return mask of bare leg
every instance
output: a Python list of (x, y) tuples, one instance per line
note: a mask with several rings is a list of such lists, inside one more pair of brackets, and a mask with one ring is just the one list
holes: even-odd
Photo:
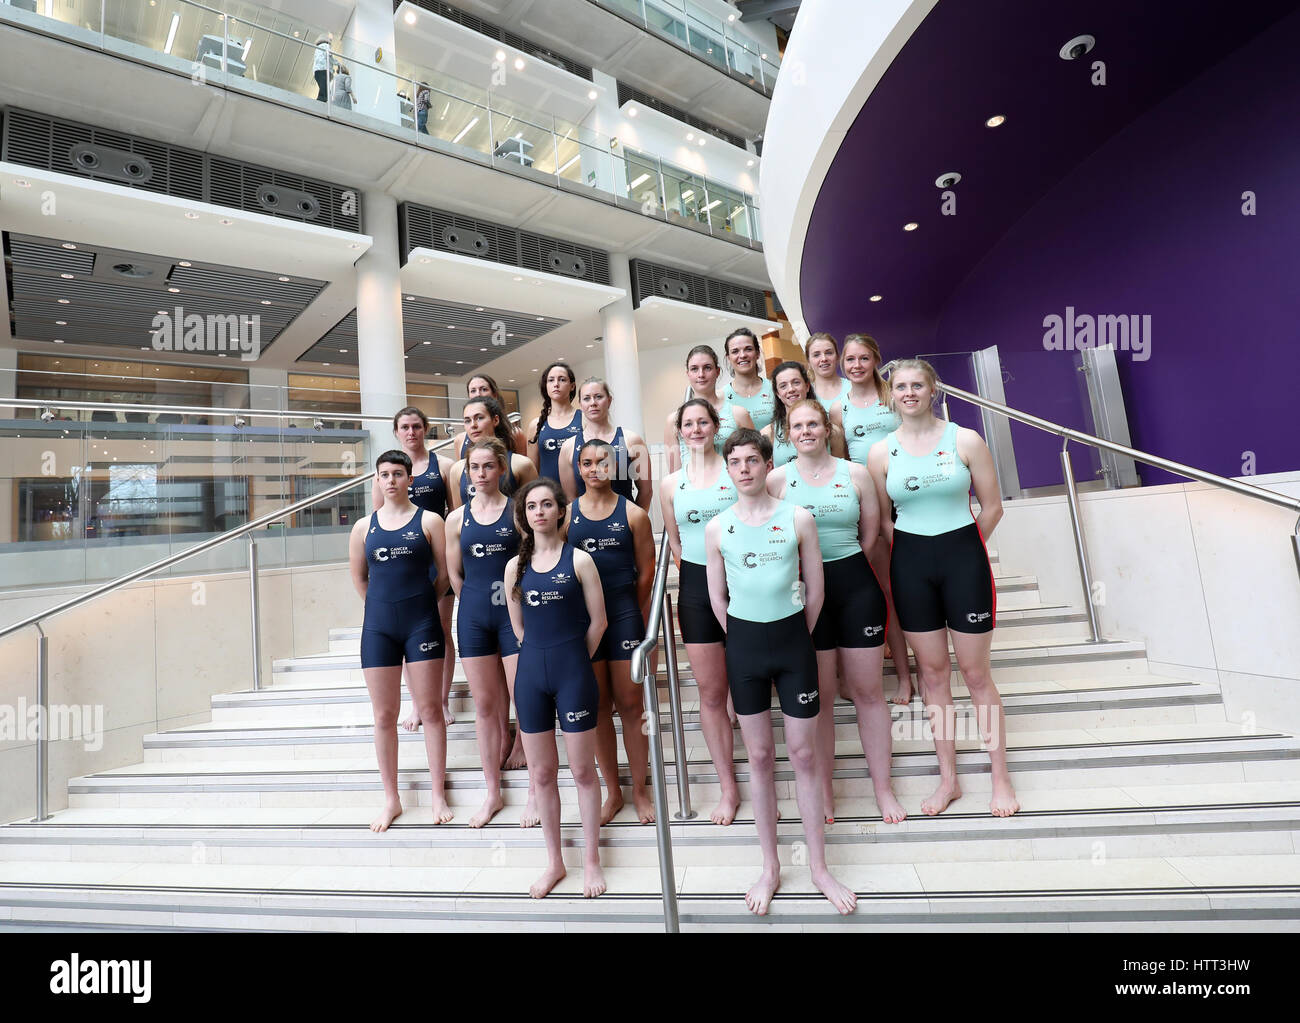
[(822, 780), (822, 799), (826, 825), (834, 823), (833, 773), (835, 764), (834, 707), (839, 688), (837, 651), (833, 650), (816, 652), (820, 709), (817, 719), (817, 747), (822, 760), (819, 773)]
[[(520, 826), (526, 828), (533, 827), (540, 823), (536, 800), (536, 790), (532, 772), (528, 774), (529, 786), (526, 804), (520, 818)], [(526, 747), (524, 743), (522, 730), (516, 727), (515, 742), (519, 759), (513, 751), (505, 764), (505, 769), (510, 770), (526, 767)], [(514, 691), (518, 654), (501, 657), (509, 699), (513, 705)]]
[(374, 737), (377, 761), (384, 791), (384, 810), (369, 824), (373, 832), (386, 832), (394, 819), (402, 813), (402, 806), (398, 792), (398, 753), (397, 720), (400, 709), (402, 666), (366, 668), (363, 673), (371, 701), (374, 720)]
[(447, 725), (454, 724), (456, 720), (450, 706), (450, 694), (455, 673), (456, 653), (452, 621), (455, 598), (454, 594), (448, 594), (438, 601), (439, 614), (445, 639), (445, 652), (442, 682), (442, 694), (443, 716)]
[(891, 779), (892, 761), (891, 710), (883, 695), (882, 674), (884, 646), (873, 648), (841, 648), (839, 652), (844, 669), (842, 684), (845, 693), (855, 705), (859, 733), (865, 755), (877, 805), (886, 823), (898, 823), (906, 818), (906, 813), (893, 792)]
[(631, 680), (631, 660), (613, 660), (607, 661), (614, 700), (622, 725), (623, 741), (631, 776), (634, 802), (640, 824), (655, 822), (653, 801), (647, 784), (649, 747), (649, 740), (646, 727), (643, 692), (641, 686)]
[[(740, 725), (749, 763), (751, 796), (763, 861), (763, 869), (759, 878), (746, 895), (746, 906), (757, 915), (765, 915), (780, 881), (780, 865), (777, 849), (777, 809), (774, 778), (775, 750), (770, 709), (757, 714), (740, 716)], [(819, 825), (821, 820), (820, 794), (819, 790), (814, 797)]]
[(532, 898), (543, 898), (567, 875), (561, 852), (560, 803), (558, 791), (558, 754), (553, 731), (522, 734), (527, 756), (530, 784), (535, 790), (547, 853), (548, 863), (546, 870), (530, 888)]
[(910, 703), (914, 690), (912, 676), (907, 654), (907, 640), (900, 626), (892, 598), (889, 571), (890, 551), (881, 542), (870, 560), (870, 564), (885, 597), (888, 613), (886, 634), (888, 646), (898, 679), (898, 687), (891, 703), (904, 706)]
[(499, 724), (501, 692), (505, 685), (500, 658), (496, 655), (462, 658), (474, 705), (476, 734), (486, 787), (486, 795), (482, 808), (468, 821), (471, 828), (482, 828), (499, 812), (504, 804), (501, 787), (502, 744)]
[[(685, 645), (695, 677), (699, 694), (701, 727), (710, 756), (719, 780), (720, 800), (709, 816), (715, 824), (730, 825), (739, 809), (740, 799), (734, 771), (734, 731), (728, 715), (730, 700), (725, 661), (725, 649), (721, 643)], [(678, 769), (685, 769), (685, 765), (678, 765)]]
[(599, 845), (600, 831), (601, 789), (596, 766), (597, 737), (593, 728), (582, 732), (564, 732), (568, 761), (576, 786), (584, 839), (584, 896), (588, 898), (598, 897), (606, 891), (606, 882), (601, 865)]
[(856, 908), (856, 895), (830, 873), (825, 858), (821, 771), (817, 748), (818, 721), (814, 718), (795, 718), (783, 715), (787, 752), (796, 775), (796, 794), (808, 850), (808, 860), (814, 884), (841, 914), (850, 914)]
[(442, 688), (443, 658), (408, 663), (406, 667), (412, 697), (423, 723), (427, 758), (431, 777), (433, 816), (434, 825), (451, 821), (454, 815), (446, 801), (445, 786), (447, 738), (441, 703)]
[(946, 629), (923, 633), (906, 633), (907, 641), (916, 654), (924, 703), (934, 737), (940, 776), (939, 786), (931, 796), (922, 803), (922, 813), (936, 816), (961, 795), (956, 766), (954, 708), (951, 687), (951, 668)]
[(592, 663), (599, 692), (599, 703), (595, 742), (595, 756), (604, 785), (606, 796), (600, 815), (602, 825), (609, 823), (624, 805), (618, 773), (617, 744), (613, 720), (613, 703), (611, 691), (608, 659)]
[(969, 634), (952, 631), (952, 640), (958, 663), (974, 704), (983, 742), (990, 756), (992, 777), (992, 796), (990, 808), (993, 815), (1001, 817), (1011, 816), (1020, 809), (1006, 762), (1006, 734), (1004, 709), (998, 692), (992, 680), (989, 654), (993, 633)]

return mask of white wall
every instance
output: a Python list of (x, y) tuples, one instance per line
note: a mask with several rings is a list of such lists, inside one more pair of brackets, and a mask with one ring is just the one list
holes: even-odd
[[(1153, 672), (1219, 683), (1232, 720), (1251, 713), (1260, 726), (1300, 731), (1300, 578), (1290, 542), (1296, 516), (1288, 511), (1203, 484), (1185, 484), (1081, 494), (1081, 510), (1103, 637), (1145, 641)], [(1043, 602), (1084, 606), (1065, 497), (1010, 501), (993, 540), (1004, 573), (1037, 575)], [(1300, 498), (1300, 472), (1241, 478), (1245, 482)]]

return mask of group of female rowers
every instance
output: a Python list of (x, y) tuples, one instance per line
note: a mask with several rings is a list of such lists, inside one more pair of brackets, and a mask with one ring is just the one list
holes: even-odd
[[(907, 816), (891, 786), (891, 715), (882, 690), (886, 643), (898, 678), (895, 704), (912, 700), (911, 647), (938, 754), (941, 782), (920, 810), (937, 815), (958, 797), (950, 657), (955, 657), (974, 704), (992, 767), (992, 814), (1008, 817), (1019, 809), (1006, 765), (1002, 706), (989, 669), (996, 599), (984, 541), (1003, 513), (991, 457), (980, 436), (934, 416), (938, 379), (923, 360), (898, 360), (886, 384), (876, 341), (864, 335), (812, 335), (806, 362), (784, 362), (764, 381), (757, 337), (742, 327), (725, 339), (731, 381), (718, 393), (721, 366), (712, 347), (696, 346), (686, 360), (689, 395), (664, 423), (667, 476), (658, 487), (663, 520), (679, 575), (678, 625), (700, 695), (700, 723), (721, 790), (711, 820), (730, 825), (741, 806), (733, 765), (735, 721), (740, 724), (750, 762), (751, 801), (764, 860), (764, 873), (746, 897), (751, 910), (764, 914), (779, 882), (771, 704), (775, 685), (815, 883), (842, 913), (853, 910), (854, 894), (829, 875), (822, 852), (824, 823), (833, 823), (836, 697), (852, 701), (879, 812), (888, 824)], [(584, 895), (603, 893), (598, 830), (624, 807), (613, 718), (619, 714), (637, 818), (655, 820), (647, 783), (649, 742), (639, 684), (630, 675), (631, 654), (645, 636), (655, 554), (649, 512), (654, 487), (650, 451), (643, 438), (613, 422), (609, 385), (554, 362), (541, 377), (542, 413), (523, 431), (511, 427), (492, 378), (472, 377), (454, 461), (427, 450), (425, 414), (405, 407), (393, 419), (400, 447), (377, 459), (373, 515), (354, 526), (350, 548), (353, 579), (366, 604), (360, 656), (374, 709), (376, 747), (387, 805), (370, 827), (383, 832), (402, 811), (397, 786), (397, 734), (403, 664), (414, 710), (403, 727), (424, 729), (437, 824), (453, 819), (445, 797), (446, 729), (453, 666), (452, 602), (459, 597), (455, 636), (471, 693), (487, 794), (468, 825), (482, 828), (502, 809), (501, 770), (527, 766), (530, 792), (519, 823), (543, 826), (549, 864), (530, 892), (542, 898), (563, 878), (555, 723), (562, 729), (583, 825)], [(970, 508), (972, 486), (981, 508), (977, 519)]]

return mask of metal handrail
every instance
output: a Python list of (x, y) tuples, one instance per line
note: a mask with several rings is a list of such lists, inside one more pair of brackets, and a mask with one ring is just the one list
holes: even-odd
[[(393, 417), (341, 411), (314, 410), (310, 411), (286, 411), (193, 406), (183, 406), (113, 402), (68, 401), (60, 399), (35, 399), (0, 397), (0, 407), (31, 408), (58, 410), (67, 410), (176, 413), (198, 415), (238, 416), (252, 418), (303, 419), (341, 419), (355, 421), (390, 423)], [(454, 418), (429, 416), (429, 422), (444, 425), (462, 426), (462, 421)], [(437, 400), (452, 401), (470, 400), (451, 397), (428, 396)], [(125, 425), (160, 425), (139, 423)]]
[[(665, 770), (662, 745), (659, 738), (660, 720), (657, 683), (655, 676), (649, 669), (651, 655), (658, 643), (661, 623), (671, 632), (671, 626), (665, 601), (667, 568), (671, 558), (666, 531), (660, 547), (650, 604), (646, 638), (633, 651), (630, 668), (631, 677), (640, 680), (643, 688), (646, 717), (649, 727), (649, 749), (652, 789), (656, 816), (656, 837), (660, 867), (665, 931), (669, 933), (678, 933), (680, 929), (675, 876), (668, 817)], [(679, 738), (675, 747), (675, 767), (680, 786), (686, 771), (684, 745)], [(675, 707), (680, 703), (674, 691), (670, 696), (675, 724), (678, 720)]]
[[(938, 383), (938, 389), (945, 397), (944, 412), (947, 419), (946, 397), (951, 396), (1042, 431), (1061, 437), (1064, 441), (1060, 455), (1064, 482), (1085, 605), (1093, 642), (1102, 642), (1098, 617), (1092, 590), (1092, 573), (1087, 552), (1079, 498), (1068, 446), (1073, 441), (1095, 448), (1112, 452), (1183, 477), (1290, 510), (1300, 516), (1300, 499), (1224, 477), (1054, 423), (947, 384)], [(1300, 573), (1300, 517), (1291, 538), (1297, 569)]]

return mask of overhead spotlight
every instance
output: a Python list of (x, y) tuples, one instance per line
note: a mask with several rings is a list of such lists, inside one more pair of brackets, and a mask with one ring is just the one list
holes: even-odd
[(628, 117), (636, 117), (638, 114), (638, 108), (634, 106), (628, 108)]
[(1001, 125), (1005, 122), (1006, 118), (1004, 115), (996, 115), (987, 119), (985, 123), (988, 128), (995, 128)]
[(514, 66), (517, 71), (523, 71), (526, 63), (522, 57), (517, 57), (514, 62)]
[(686, 141), (690, 142), (695, 140), (695, 136), (693, 132), (689, 132), (686, 136)]
[(241, 416), (236, 416), (234, 419), (234, 426), (238, 429), (245, 427), (247, 424), (247, 420)]
[(1094, 48), (1096, 41), (1092, 35), (1082, 34), (1071, 39), (1064, 44), (1058, 52), (1061, 59), (1069, 61), (1075, 60), (1087, 54)]
[(290, 278), (286, 276), (279, 276), (278, 279), (281, 282), (289, 282)]
[(43, 408), (40, 414), (40, 417), (43, 422), (50, 422), (56, 418), (55, 412), (48, 408)]
[(404, 16), (405, 20), (408, 25), (414, 25), (417, 19), (415, 14), (413, 11), (409, 11)]
[(916, 222), (910, 222), (904, 225), (903, 229), (908, 232), (915, 231), (920, 225)]
[(936, 188), (945, 189), (950, 189), (962, 180), (962, 175), (958, 172), (945, 172), (937, 177), (935, 181)]
[(184, 267), (191, 267), (192, 263), (189, 261), (183, 260), (178, 263), (179, 266)]
[(316, 417), (313, 421), (312, 429), (316, 431), (322, 431), (324, 428), (324, 424), (322, 420)]
[(61, 244), (64, 249), (74, 250), (78, 247), (74, 243), (66, 242)]
[(588, 99), (594, 101), (598, 98), (598, 94), (597, 90), (593, 89), (588, 92)]
[(747, 161), (747, 167), (751, 168), (754, 166), (755, 162), (752, 158)]
[(870, 302), (878, 302), (882, 300), (883, 296), (878, 294), (870, 296)]
[(186, 219), (195, 220), (199, 218), (199, 214), (195, 212), (186, 212), (184, 215)]

